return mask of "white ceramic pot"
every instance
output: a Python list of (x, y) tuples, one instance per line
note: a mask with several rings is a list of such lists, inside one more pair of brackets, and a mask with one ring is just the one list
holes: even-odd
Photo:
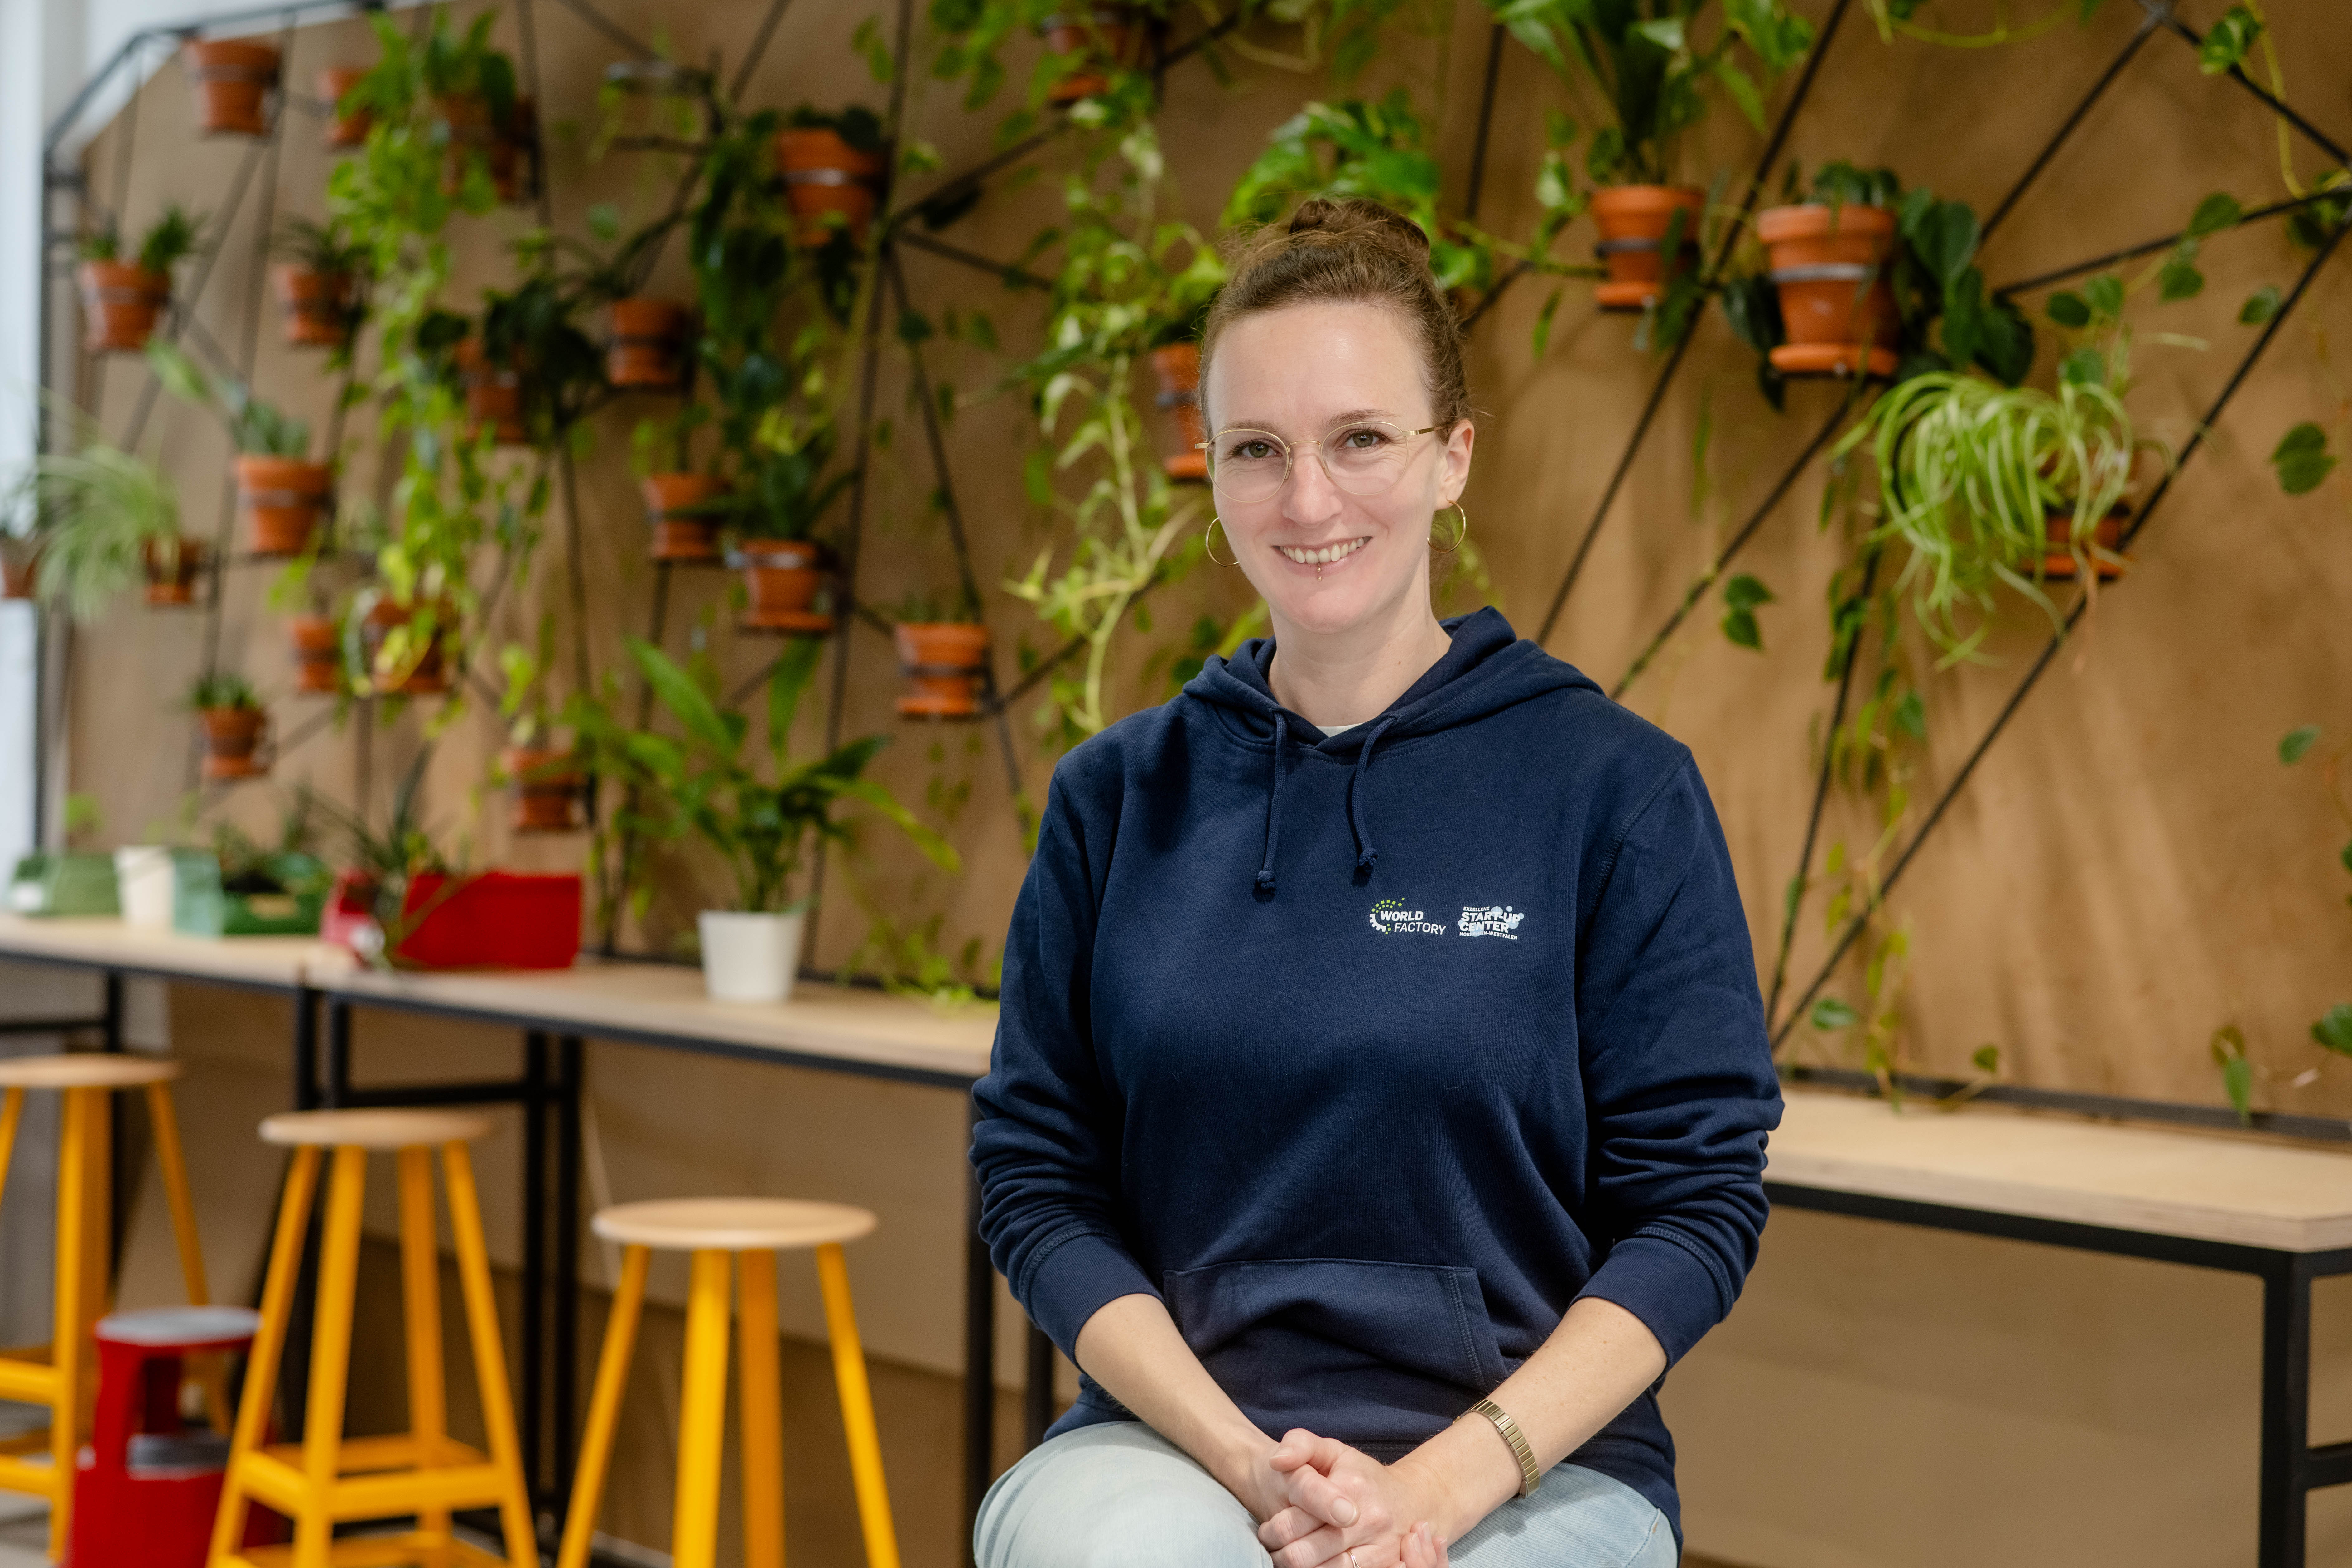
[(799, 910), (782, 914), (707, 910), (699, 913), (698, 925), (707, 992), (713, 1001), (780, 1003), (788, 997), (795, 974), (801, 942), (803, 915)]
[(159, 846), (129, 846), (114, 850), (120, 912), (125, 924), (132, 927), (168, 930), (173, 926), (174, 879), (170, 848)]

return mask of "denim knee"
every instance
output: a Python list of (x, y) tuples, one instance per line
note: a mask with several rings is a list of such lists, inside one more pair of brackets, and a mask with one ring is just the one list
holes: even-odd
[(1245, 1509), (1193, 1460), (1140, 1422), (1106, 1423), (1064, 1434), (1031, 1452), (996, 1481), (982, 1502), (973, 1541), (978, 1568), (1269, 1568), (1269, 1557), (1256, 1541), (1255, 1522)]

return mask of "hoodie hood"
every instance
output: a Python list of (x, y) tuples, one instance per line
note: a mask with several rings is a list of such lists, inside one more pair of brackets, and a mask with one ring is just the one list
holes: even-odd
[(1181, 694), (1220, 710), (1249, 741), (1271, 740), (1265, 849), (1254, 883), (1261, 900), (1276, 895), (1282, 787), (1290, 750), (1297, 744), (1342, 760), (1353, 753), (1352, 775), (1346, 796), (1360, 880), (1369, 876), (1378, 861), (1368, 806), (1369, 773), (1381, 743), (1465, 726), (1552, 690), (1580, 688), (1601, 691), (1590, 678), (1528, 641), (1520, 640), (1504, 616), (1492, 606), (1440, 622), (1453, 641), (1448, 651), (1379, 716), (1329, 738), (1306, 718), (1282, 706), (1271, 691), (1268, 673), (1276, 647), (1271, 637), (1244, 642), (1230, 659), (1213, 656)]

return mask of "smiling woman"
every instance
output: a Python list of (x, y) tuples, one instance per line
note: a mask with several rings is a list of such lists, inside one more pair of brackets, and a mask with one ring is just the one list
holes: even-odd
[(1058, 767), (1005, 950), (1000, 1033), (972, 1144), (992, 1256), (1032, 1316), (1081, 1367), (1079, 1402), (988, 1494), (974, 1546), (983, 1568), (1668, 1568), (1677, 1552), (1672, 1447), (1654, 1394), (1662, 1372), (1731, 1309), (1763, 1225), (1762, 1143), (1780, 1114), (1744, 918), (1721, 834), (1689, 753), (1486, 611), (1443, 623), (1431, 611), (1431, 560), (1468, 477), (1475, 438), (1456, 327), (1413, 224), (1370, 203), (1315, 201), (1244, 245), (1204, 329), (1202, 394), (1217, 531), (1266, 604), (1274, 635), (1210, 661), (1178, 698), (1080, 744)]

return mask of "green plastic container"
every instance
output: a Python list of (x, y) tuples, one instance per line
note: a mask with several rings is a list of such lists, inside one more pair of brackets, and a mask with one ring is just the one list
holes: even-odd
[(36, 916), (115, 916), (120, 914), (114, 865), (110, 855), (89, 853), (53, 854), (36, 852), (23, 856), (16, 864), (6, 889), (6, 908), (13, 913)]
[(221, 863), (211, 851), (181, 849), (173, 851), (174, 879), (173, 929), (184, 934), (205, 937), (317, 934), (331, 875), (323, 864), (307, 855), (277, 855), (265, 863), (268, 870), (288, 891), (232, 892), (224, 889)]

